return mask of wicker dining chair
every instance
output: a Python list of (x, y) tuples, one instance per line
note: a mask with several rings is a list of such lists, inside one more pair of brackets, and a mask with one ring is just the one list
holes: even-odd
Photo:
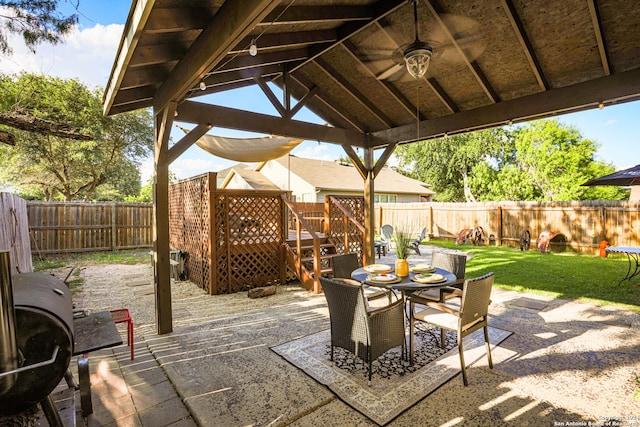
[(433, 289), (415, 292), (408, 297), (416, 303), (425, 304), (432, 301), (443, 302), (449, 299), (460, 296), (456, 293), (452, 292), (452, 288), (462, 289), (465, 280), (466, 270), (466, 264), (467, 258), (465, 253), (451, 253), (434, 251), (432, 257), (431, 266), (443, 269), (452, 273), (456, 276), (456, 280), (449, 284), (447, 288)]
[(405, 341), (404, 304), (401, 299), (381, 308), (370, 309), (361, 286), (348, 279), (332, 279), (321, 277), (320, 280), (329, 309), (331, 329), (331, 360), (334, 361), (334, 347), (339, 347), (349, 351), (368, 364), (368, 377), (370, 382), (372, 375), (372, 362), (389, 350), (398, 346), (402, 346), (402, 354), (405, 353)]
[[(335, 255), (330, 258), (330, 263), (334, 278), (342, 278), (347, 279), (351, 278), (351, 273), (360, 267), (360, 266), (357, 254), (353, 253), (348, 253), (346, 254)], [(383, 297), (387, 297), (391, 303), (393, 293), (389, 290), (370, 286), (363, 284), (363, 288), (366, 299), (372, 300)]]
[(430, 302), (426, 308), (415, 312), (415, 303), (411, 302), (410, 320), (410, 362), (413, 363), (415, 321), (421, 321), (441, 329), (440, 347), (445, 347), (446, 330), (457, 332), (457, 342), (461, 366), (462, 375), (464, 386), (468, 385), (464, 360), (463, 343), (463, 338), (481, 328), (484, 330), (484, 337), (489, 367), (493, 369), (488, 332), (488, 309), (492, 287), (494, 280), (494, 273), (489, 273), (483, 276), (465, 281), (462, 291), (455, 289), (454, 293), (461, 293), (461, 303), (459, 308), (436, 302)]

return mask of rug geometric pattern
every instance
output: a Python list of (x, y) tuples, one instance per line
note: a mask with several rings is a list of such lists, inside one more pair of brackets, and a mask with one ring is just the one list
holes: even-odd
[[(390, 350), (374, 363), (372, 381), (368, 381), (367, 366), (359, 359), (351, 357), (349, 352), (336, 348), (334, 362), (330, 362), (330, 330), (326, 330), (270, 348), (276, 353), (300, 369), (320, 383), (325, 385), (343, 401), (382, 427), (460, 372), (460, 364), (455, 334), (447, 334), (447, 344), (445, 350), (439, 348), (439, 330), (416, 332), (415, 339), (414, 366), (401, 359), (402, 351), (401, 347)], [(467, 367), (486, 355), (482, 329), (464, 338), (463, 343), (465, 360)], [(489, 337), (492, 348), (508, 337), (511, 332), (489, 327)]]

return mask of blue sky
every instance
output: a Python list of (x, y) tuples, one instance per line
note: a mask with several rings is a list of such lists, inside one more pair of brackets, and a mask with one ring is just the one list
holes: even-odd
[[(131, 4), (130, 0), (79, 0), (79, 28), (61, 45), (53, 46), (41, 45), (35, 55), (27, 51), (20, 39), (9, 40), (15, 52), (11, 57), (0, 57), (0, 72), (13, 73), (24, 70), (67, 78), (76, 78), (90, 86), (105, 86), (114, 61), (117, 48)], [(640, 130), (640, 102), (633, 102), (558, 117), (563, 123), (575, 126), (585, 138), (591, 139), (599, 144), (598, 159), (613, 164), (618, 170), (640, 164), (637, 136)], [(193, 146), (171, 165), (170, 169), (181, 179), (208, 171), (215, 171), (230, 166), (233, 162), (217, 158)], [(239, 91), (213, 96), (211, 101), (217, 104), (277, 115), (270, 103), (258, 88), (247, 88)], [(336, 145), (314, 142), (304, 142), (293, 151), (297, 156), (330, 160), (344, 155), (342, 148)], [(303, 110), (294, 118), (322, 123), (323, 122), (307, 110)], [(152, 161), (146, 161), (141, 170), (144, 182), (152, 174)], [(250, 136), (236, 132), (214, 128), (210, 133), (230, 136)], [(61, 10), (64, 14), (72, 12), (71, 4), (75, 0), (60, 0)], [(176, 128), (172, 134), (174, 140), (180, 139), (183, 133)]]

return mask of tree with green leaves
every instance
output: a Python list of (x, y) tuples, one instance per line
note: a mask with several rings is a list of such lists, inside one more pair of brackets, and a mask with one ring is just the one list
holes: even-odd
[(516, 163), (517, 168), (521, 171), (521, 180), (536, 187), (540, 196), (540, 200), (555, 201), (565, 200), (580, 200), (598, 198), (623, 198), (626, 194), (623, 188), (600, 189), (580, 186), (581, 184), (593, 178), (611, 173), (615, 170), (612, 165), (597, 161), (595, 157), (598, 146), (594, 141), (583, 137), (576, 128), (563, 124), (557, 120), (540, 120), (529, 123), (515, 131)]
[(436, 192), (435, 201), (553, 200), (620, 199), (628, 198), (628, 191), (619, 187), (581, 187), (581, 184), (593, 178), (614, 172), (613, 166), (596, 160), (597, 144), (581, 135), (575, 128), (564, 125), (556, 120), (539, 120), (514, 129), (507, 128), (479, 131), (447, 138), (440, 138), (403, 147), (395, 152), (402, 166), (410, 171), (408, 175), (431, 184)]
[(153, 145), (153, 123), (149, 110), (140, 110), (110, 117), (102, 116), (102, 90), (91, 90), (77, 80), (68, 80), (33, 74), (22, 74), (18, 76), (0, 76), (0, 111), (21, 110), (34, 117), (59, 123), (65, 123), (92, 137), (88, 140), (70, 139), (40, 132), (15, 131), (16, 146), (0, 145), (0, 182), (15, 189), (29, 198), (37, 197), (47, 200), (88, 200), (106, 197), (100, 193), (107, 191), (111, 199), (120, 200), (128, 195), (138, 194), (140, 189), (139, 161), (151, 152)]
[[(12, 50), (7, 39), (7, 33), (21, 34), (27, 47), (34, 53), (37, 45), (43, 42), (54, 44), (61, 42), (63, 36), (69, 33), (78, 22), (78, 15), (63, 16), (57, 10), (58, 0), (20, 0), (14, 1), (0, 0), (0, 52), (5, 55), (11, 54)], [(76, 10), (80, 1), (66, 0), (70, 1)]]
[(399, 171), (411, 177), (430, 184), (436, 193), (435, 200), (440, 201), (475, 201), (479, 198), (470, 185), (474, 167), (486, 161), (492, 160), (502, 164), (512, 151), (509, 136), (503, 129), (496, 128), (475, 132), (428, 140), (400, 146), (395, 150), (395, 155), (398, 160)]

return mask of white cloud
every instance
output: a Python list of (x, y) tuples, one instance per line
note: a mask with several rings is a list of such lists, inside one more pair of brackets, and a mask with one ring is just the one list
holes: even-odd
[[(319, 144), (316, 142), (304, 142), (291, 152), (297, 157), (314, 159), (323, 160), (335, 160), (341, 155), (339, 154), (336, 156), (335, 150), (331, 150), (327, 144)], [(342, 149), (338, 147), (339, 150), (343, 150)]]
[(93, 27), (80, 30), (76, 29), (66, 36), (62, 44), (54, 45), (44, 44), (37, 46), (35, 54), (28, 50), (21, 37), (14, 34), (9, 35), (8, 40), (13, 49), (13, 55), (0, 58), (0, 72), (7, 73), (17, 73), (21, 71), (44, 74), (64, 78), (76, 78), (91, 87), (96, 86), (105, 86), (109, 77), (124, 26), (119, 24), (102, 25), (97, 24)]
[(217, 171), (225, 168), (229, 166), (216, 158), (207, 159), (205, 158), (192, 158), (180, 157), (173, 162), (170, 166), (170, 170), (176, 175), (178, 179), (184, 179), (207, 172)]

